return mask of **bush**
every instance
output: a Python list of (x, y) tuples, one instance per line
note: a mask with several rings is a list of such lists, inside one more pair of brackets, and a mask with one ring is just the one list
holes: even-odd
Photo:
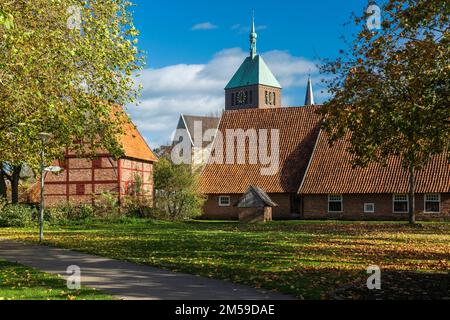
[(63, 225), (75, 223), (85, 222), (97, 217), (93, 206), (86, 204), (79, 204), (65, 203), (46, 209), (44, 215), (44, 220), (51, 225)]
[(0, 197), (0, 212), (2, 211), (4, 207), (8, 204), (7, 200), (4, 198)]
[(0, 227), (27, 227), (35, 225), (37, 221), (34, 217), (37, 217), (37, 210), (31, 207), (24, 205), (7, 205), (0, 209)]
[(44, 221), (51, 225), (65, 225), (69, 224), (68, 216), (66, 212), (66, 206), (56, 206), (58, 207), (53, 207), (45, 209), (44, 214)]
[(120, 216), (119, 204), (117, 195), (109, 192), (103, 192), (100, 196), (96, 197), (95, 202), (94, 208), (96, 217), (109, 218), (114, 218)]
[(114, 223), (122, 218), (125, 221), (142, 218), (151, 219), (167, 219), (166, 215), (161, 210), (153, 208), (153, 202), (152, 198), (144, 195), (130, 196), (123, 197), (122, 207), (119, 206), (117, 195), (105, 193), (95, 198), (94, 205), (84, 204), (62, 203), (53, 207), (46, 208), (44, 215), (45, 221), (50, 225), (74, 225), (81, 224), (95, 220)]
[(165, 218), (171, 220), (185, 220), (197, 217), (202, 214), (202, 207), (206, 199), (199, 191), (198, 185), (199, 181), (199, 174), (192, 171), (191, 167), (187, 165), (177, 165), (165, 158), (161, 158), (155, 165), (154, 173), (155, 187), (156, 191), (155, 200), (156, 207), (165, 212)]
[(150, 197), (142, 196), (128, 196), (123, 199), (122, 213), (127, 217), (138, 218), (156, 219), (160, 219), (163, 215), (161, 213), (158, 209), (153, 208), (153, 202)]

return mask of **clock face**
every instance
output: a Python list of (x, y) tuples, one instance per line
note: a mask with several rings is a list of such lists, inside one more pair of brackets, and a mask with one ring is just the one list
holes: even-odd
[(246, 93), (245, 91), (241, 91), (237, 93), (237, 96), (236, 94), (238, 104), (244, 104), (246, 100)]

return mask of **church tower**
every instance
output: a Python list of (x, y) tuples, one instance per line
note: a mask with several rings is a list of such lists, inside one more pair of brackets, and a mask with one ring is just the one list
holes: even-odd
[(307, 90), (305, 100), (305, 106), (315, 105), (314, 92), (313, 93), (312, 80), (310, 75), (308, 78)]
[(255, 108), (281, 108), (281, 98), (282, 87), (268, 67), (261, 56), (257, 54), (257, 36), (254, 17), (253, 16), (252, 29), (250, 35), (250, 55), (245, 60), (228, 84), (225, 89), (225, 110), (233, 110)]

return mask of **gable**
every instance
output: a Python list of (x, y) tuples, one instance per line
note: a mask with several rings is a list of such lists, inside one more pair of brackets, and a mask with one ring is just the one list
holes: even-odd
[[(202, 137), (206, 131), (211, 130), (217, 130), (220, 121), (219, 117), (195, 116), (185, 115), (181, 114), (177, 127), (177, 130), (186, 130), (192, 145), (194, 146), (195, 131), (196, 123), (201, 123)], [(195, 147), (204, 148), (210, 145), (211, 141), (202, 141), (202, 145), (195, 145)]]

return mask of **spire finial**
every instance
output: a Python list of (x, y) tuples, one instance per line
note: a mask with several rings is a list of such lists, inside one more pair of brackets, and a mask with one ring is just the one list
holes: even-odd
[(313, 92), (312, 81), (311, 75), (309, 73), (308, 80), (307, 89), (305, 101), (305, 106), (315, 105), (314, 94)]
[(256, 33), (255, 22), (255, 11), (253, 8), (252, 13), (252, 33)]
[(251, 43), (250, 50), (250, 55), (252, 59), (256, 57), (257, 53), (257, 46), (256, 48), (257, 40), (257, 35), (255, 25), (255, 13), (253, 9), (252, 26), (252, 28), (250, 36), (250, 45)]

